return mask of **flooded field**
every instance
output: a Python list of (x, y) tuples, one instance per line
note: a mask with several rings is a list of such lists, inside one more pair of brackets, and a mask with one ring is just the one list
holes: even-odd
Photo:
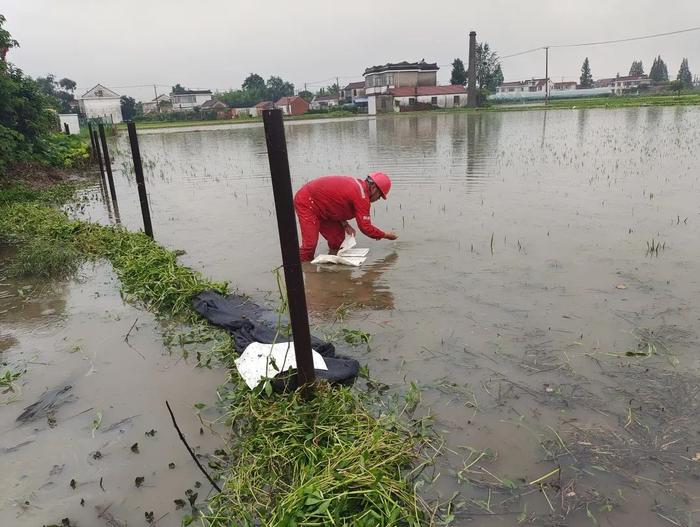
[[(175, 499), (187, 500), (187, 488), (199, 494), (197, 502), (201, 503), (211, 488), (194, 464), (178, 438), (164, 403), (168, 399), (184, 433), (200, 454), (208, 454), (220, 447), (222, 439), (196, 417), (193, 405), (199, 402), (214, 405), (217, 386), (226, 380), (224, 372), (198, 368), (178, 354), (172, 354), (163, 347), (158, 323), (150, 313), (123, 303), (118, 293), (119, 285), (107, 264), (83, 266), (77, 279), (66, 283), (42, 283), (7, 280), (0, 281), (0, 356), (4, 371), (26, 372), (10, 384), (0, 387), (0, 526), (56, 525), (121, 527), (145, 524), (150, 513), (160, 526), (179, 526), (185, 509), (176, 510)], [(11, 255), (4, 249), (0, 253), (0, 269)], [(218, 417), (203, 408), (202, 413), (207, 419)], [(24, 409), (38, 401), (42, 402), (25, 413)], [(137, 487), (137, 478), (144, 478)]]
[[(435, 428), (447, 441), (436, 471), (426, 471), (425, 495), (454, 500), (454, 525), (693, 525), (700, 502), (700, 397), (697, 324), (700, 319), (700, 246), (698, 242), (699, 108), (674, 108), (420, 115), (316, 123), (292, 122), (286, 127), (294, 189), (311, 178), (330, 173), (363, 176), (377, 169), (391, 174), (394, 184), (390, 198), (372, 207), (376, 225), (399, 234), (398, 242), (376, 242), (360, 236), (359, 245), (372, 248), (362, 269), (305, 267), (308, 303), (320, 332), (332, 331), (339, 314), (345, 314), (343, 325), (371, 333), (370, 347), (355, 347), (354, 355), (391, 391), (405, 393), (413, 381), (421, 389), (421, 411), (432, 414)], [(68, 495), (66, 489), (40, 491), (53, 465), (67, 464), (60, 483), (75, 469), (91, 482), (92, 505), (109, 506), (99, 490), (100, 465), (88, 456), (94, 449), (111, 450), (116, 463), (127, 463), (131, 443), (148, 444), (143, 432), (154, 427), (162, 446), (140, 470), (171, 487), (155, 491), (172, 500), (198, 477), (193, 468), (176, 483), (166, 465), (189, 465), (163, 413), (162, 399), (169, 396), (191, 423), (187, 435), (198, 435), (190, 405), (211, 399), (224, 374), (194, 370), (163, 351), (153, 317), (121, 303), (108, 270), (96, 270), (86, 282), (73, 282), (45, 298), (33, 317), (26, 307), (3, 314), (2, 359), (60, 356), (66, 367), (33, 366), (20, 402), (0, 408), (2, 445), (14, 446), (35, 433), (37, 441), (2, 457), (14, 475), (27, 474), (29, 479), (3, 478), (1, 514), (17, 515), (24, 495), (39, 492), (43, 513)], [(262, 301), (276, 298), (274, 270), (281, 263), (263, 131), (260, 126), (142, 132), (141, 142), (156, 239), (170, 248), (187, 251), (181, 261)], [(82, 445), (64, 449), (60, 418), (56, 429), (13, 428), (16, 414), (40, 394), (75, 378), (80, 403), (64, 406), (65, 417), (79, 421)], [(142, 228), (126, 135), (113, 141), (120, 223), (131, 229)], [(98, 431), (92, 440), (91, 423), (100, 409), (104, 425), (135, 414), (143, 414), (120, 441)], [(118, 509), (139, 525), (149, 499), (143, 494), (125, 490)], [(81, 216), (98, 222), (115, 221), (115, 211), (97, 198), (86, 203)], [(122, 339), (138, 316), (145, 360), (128, 347)], [(125, 489), (133, 484), (133, 470), (127, 464), (115, 478)], [(71, 314), (58, 325), (43, 310)], [(37, 510), (29, 520), (14, 519), (16, 525), (36, 525)], [(108, 376), (91, 375), (90, 359)], [(85, 353), (69, 353), (77, 344)], [(104, 313), (119, 313), (117, 322)]]

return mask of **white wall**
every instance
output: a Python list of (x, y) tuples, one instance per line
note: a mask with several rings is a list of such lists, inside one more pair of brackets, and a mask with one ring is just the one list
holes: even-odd
[[(467, 94), (446, 94), (448, 95), (427, 96), (395, 97), (395, 101), (398, 101), (400, 106), (409, 106), (409, 99), (415, 99), (419, 103), (432, 104), (432, 98), (437, 97), (437, 106), (441, 108), (449, 108), (466, 106), (467, 102)], [(454, 97), (459, 95), (459, 105), (454, 105)]]
[(87, 118), (97, 118), (111, 116), (114, 123), (122, 122), (122, 117), (120, 99), (118, 98), (97, 98), (93, 99), (80, 99), (79, 104)]
[(375, 115), (377, 114), (376, 101), (376, 97), (370, 96), (368, 98), (368, 114), (371, 115)]
[(80, 133), (80, 128), (79, 123), (78, 114), (59, 114), (60, 126), (60, 130), (63, 134), (64, 130), (64, 124), (68, 124), (69, 128), (70, 135), (76, 135)]

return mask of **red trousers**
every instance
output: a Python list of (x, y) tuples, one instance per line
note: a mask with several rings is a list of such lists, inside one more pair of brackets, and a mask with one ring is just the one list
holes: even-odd
[(345, 232), (344, 225), (338, 221), (329, 221), (320, 219), (315, 211), (312, 200), (308, 192), (302, 188), (296, 195), (294, 199), (294, 204), (300, 227), (302, 241), (300, 249), (300, 258), (302, 262), (313, 260), (318, 241), (319, 233), (327, 240), (330, 251), (337, 251), (343, 242), (345, 237)]

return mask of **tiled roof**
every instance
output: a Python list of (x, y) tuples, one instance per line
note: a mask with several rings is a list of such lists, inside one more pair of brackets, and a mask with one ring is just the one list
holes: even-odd
[(255, 108), (265, 109), (269, 109), (273, 108), (274, 104), (272, 101), (261, 101), (255, 105)]
[(365, 71), (363, 75), (388, 71), (414, 70), (437, 71), (439, 68), (437, 63), (426, 63), (423, 59), (419, 62), (410, 63), (406, 61), (395, 63), (388, 63), (384, 65), (368, 67)]
[(345, 86), (344, 90), (365, 88), (365, 83), (364, 81), (360, 81), (358, 82), (352, 82)]

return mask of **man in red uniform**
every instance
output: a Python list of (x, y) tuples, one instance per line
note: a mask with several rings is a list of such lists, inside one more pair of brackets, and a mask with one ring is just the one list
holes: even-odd
[(385, 173), (373, 172), (364, 180), (348, 176), (333, 175), (321, 177), (306, 184), (297, 192), (294, 198), (295, 209), (300, 225), (302, 240), (300, 251), (301, 261), (313, 261), (319, 233), (328, 241), (329, 250), (333, 254), (337, 252), (345, 238), (345, 233), (355, 236), (355, 230), (348, 224), (348, 220), (355, 218), (358, 227), (366, 236), (376, 239), (396, 240), (397, 236), (394, 232), (384, 232), (371, 224), (370, 203), (377, 201), (380, 197), (385, 199), (391, 187), (391, 181)]

